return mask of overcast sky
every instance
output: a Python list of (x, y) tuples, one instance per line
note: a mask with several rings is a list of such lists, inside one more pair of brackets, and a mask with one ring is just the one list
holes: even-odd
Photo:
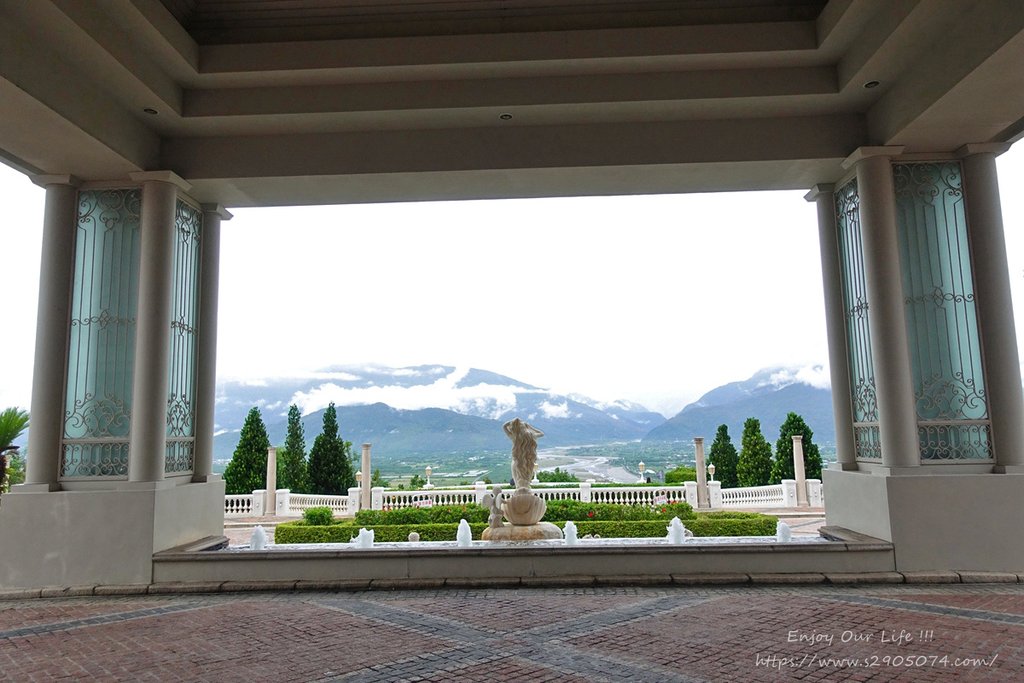
[[(762, 367), (826, 365), (827, 359), (815, 209), (798, 192), (750, 193), (394, 204), (237, 210), (223, 230), (218, 370), (219, 377), (255, 378), (306, 373), (328, 366), (372, 363), (396, 366), (436, 363), (483, 368), (556, 391), (581, 393), (600, 400), (629, 399), (669, 414), (721, 383), (743, 379)], [(5, 208), (0, 232), (6, 320), (0, 335), (0, 406), (29, 406), (44, 192), (18, 173), (0, 164), (0, 200)], [(1018, 330), (1024, 330), (1024, 144), (998, 160)]]

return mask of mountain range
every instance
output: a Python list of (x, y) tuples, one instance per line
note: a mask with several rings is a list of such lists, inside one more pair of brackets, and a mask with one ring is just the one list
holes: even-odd
[(815, 431), (815, 442), (834, 442), (831, 397), (820, 368), (801, 369), (774, 368), (762, 370), (745, 380), (714, 388), (670, 419), (630, 401), (599, 402), (577, 394), (560, 394), (487, 370), (434, 365), (399, 368), (376, 366), (335, 366), (302, 378), (275, 378), (222, 382), (218, 387), (214, 458), (227, 461), (237, 444), (239, 430), (251, 406), (260, 407), (272, 444), (284, 443), (287, 409), (293, 402), (301, 409), (308, 448), (321, 429), (323, 410), (330, 401), (335, 402), (342, 437), (356, 444), (373, 443), (375, 456), (508, 450), (509, 444), (500, 424), (519, 416), (545, 432), (544, 447), (639, 441), (654, 443), (691, 442), (694, 436), (713, 437), (719, 424), (727, 424), (737, 446), (744, 419), (757, 416), (770, 441), (789, 410), (800, 413)]

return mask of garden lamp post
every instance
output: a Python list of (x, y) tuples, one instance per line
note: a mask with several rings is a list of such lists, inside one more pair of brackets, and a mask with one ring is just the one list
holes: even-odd
[(646, 467), (645, 463), (641, 460), (638, 465), (640, 475), (638, 483), (645, 483), (644, 474)]
[(423, 488), (426, 489), (430, 489), (434, 488), (434, 487), (430, 480), (432, 473), (432, 467), (428, 465), (425, 469), (425, 473), (426, 475), (427, 481)]
[(716, 469), (714, 464), (710, 463), (707, 467), (707, 470), (710, 477), (711, 481), (714, 481), (714, 473)]

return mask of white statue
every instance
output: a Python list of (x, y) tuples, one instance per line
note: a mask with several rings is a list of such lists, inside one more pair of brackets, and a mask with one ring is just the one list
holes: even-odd
[(494, 486), (491, 493), (485, 494), (482, 501), (483, 506), (490, 509), (490, 514), (488, 520), (488, 524), (490, 528), (501, 528), (503, 525), (502, 516), (503, 518), (502, 501), (502, 488), (500, 484)]
[(530, 485), (537, 463), (537, 439), (544, 436), (543, 432), (518, 418), (504, 423), (503, 428), (507, 436), (513, 441), (512, 456), (512, 473), (514, 481), (518, 489), (529, 489)]

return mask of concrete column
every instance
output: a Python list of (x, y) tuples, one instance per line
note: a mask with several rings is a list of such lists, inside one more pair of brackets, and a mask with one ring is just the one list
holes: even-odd
[(721, 481), (708, 481), (709, 496), (710, 509), (719, 509), (723, 507), (722, 502)]
[(170, 172), (131, 174), (132, 179), (142, 183), (142, 202), (140, 228), (140, 265), (133, 390), (133, 408), (129, 460), (129, 482), (158, 482), (163, 480), (166, 451), (166, 424), (170, 330), (173, 288), (174, 229), (178, 188), (188, 189), (189, 185)]
[(691, 505), (695, 509), (699, 507), (699, 488), (697, 482), (688, 481), (683, 483), (685, 492), (685, 501)]
[(709, 507), (709, 501), (707, 483), (707, 479), (703, 437), (694, 437), (697, 486), (697, 500), (699, 509)]
[(592, 483), (594, 482), (588, 480), (580, 483), (580, 502), (592, 502)]
[(792, 435), (794, 468), (797, 491), (797, 504), (801, 507), (808, 507), (807, 483), (805, 471), (805, 462), (802, 444), (802, 435)]
[(30, 409), (31, 425), (29, 436), (25, 483), (14, 490), (20, 491), (53, 491), (59, 489), (59, 480), (64, 418), (65, 373), (68, 352), (67, 347), (77, 212), (77, 179), (71, 176), (49, 176), (34, 177), (32, 181), (46, 189), (32, 390)]
[(818, 508), (823, 506), (822, 491), (822, 484), (821, 480), (815, 479), (807, 479), (807, 486), (809, 505), (812, 507)]
[(370, 509), (377, 510), (383, 509), (383, 501), (384, 487), (373, 487), (371, 490), (371, 502)]
[(267, 510), (266, 503), (266, 489), (256, 490), (252, 491), (253, 503), (252, 514), (256, 517), (261, 517), (265, 515)]
[(783, 479), (781, 483), (783, 490), (783, 507), (789, 508), (798, 506), (796, 481)]
[(967, 217), (974, 264), (973, 274), (981, 333), (981, 341), (986, 370), (986, 388), (997, 472), (1024, 472), (1024, 398), (1021, 387), (1020, 361), (1012, 305), (1010, 283), (995, 157), (1010, 146), (1009, 145), (968, 145), (962, 148)]
[(371, 449), (372, 445), (368, 443), (362, 444), (361, 463), (361, 469), (363, 473), (361, 484), (361, 499), (360, 503), (363, 508), (369, 508), (371, 501)]
[(276, 495), (277, 448), (268, 446), (267, 453), (266, 478), (267, 502), (266, 509), (270, 515), (275, 514), (277, 506)]
[(902, 277), (899, 255), (891, 156), (902, 152), (902, 147), (865, 147), (858, 150), (843, 163), (845, 167), (855, 166), (858, 184), (862, 238), (867, 296), (882, 456), (882, 466), (890, 469), (918, 468), (920, 464), (920, 450), (909, 352), (905, 322)]
[(474, 484), (474, 496), (476, 504), (480, 505), (483, 501), (483, 499), (487, 492), (486, 484), (482, 481), (475, 481)]
[(220, 205), (203, 205), (202, 245), (200, 267), (198, 326), (198, 336), (196, 352), (196, 401), (193, 482), (204, 482), (220, 476), (212, 474), (213, 447), (213, 436), (215, 428), (216, 373), (217, 326), (218, 318), (220, 234), (222, 221), (229, 220), (233, 216)]
[(278, 516), (288, 516), (290, 505), (290, 489), (280, 489), (275, 492), (276, 503), (275, 514)]
[(842, 291), (842, 269), (839, 251), (834, 186), (829, 184), (818, 184), (804, 198), (815, 203), (817, 210), (820, 255), (823, 284), (833, 410), (836, 435), (837, 463), (836, 468), (844, 470), (857, 470), (851, 400), (852, 394), (850, 379), (845, 310)]
[(369, 506), (362, 506), (360, 499), (360, 489), (357, 487), (350, 487), (348, 490), (348, 507), (349, 511), (353, 516), (361, 509), (369, 509)]

